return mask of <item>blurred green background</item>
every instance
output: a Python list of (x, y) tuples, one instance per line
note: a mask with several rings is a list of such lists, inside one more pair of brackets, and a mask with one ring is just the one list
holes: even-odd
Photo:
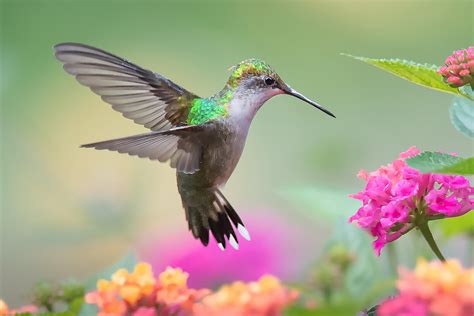
[[(146, 236), (159, 232), (160, 236), (187, 229), (176, 188), (174, 171), (166, 165), (108, 152), (79, 149), (80, 144), (144, 132), (144, 128), (124, 119), (96, 96), (65, 73), (52, 55), (52, 45), (66, 41), (81, 42), (102, 48), (162, 74), (201, 96), (207, 96), (222, 88), (229, 74), (227, 68), (246, 58), (259, 57), (270, 63), (287, 83), (332, 111), (338, 117), (335, 121), (294, 98), (279, 96), (268, 102), (254, 120), (241, 161), (224, 190), (237, 209), (269, 208), (296, 223), (304, 222), (308, 216), (322, 216), (315, 221), (325, 223), (324, 216), (299, 212), (280, 192), (302, 188), (321, 188), (340, 193), (340, 199), (347, 199), (345, 192), (357, 192), (363, 185), (355, 176), (360, 168), (371, 170), (392, 160), (413, 144), (424, 150), (454, 151), (465, 156), (472, 154), (473, 144), (453, 128), (447, 112), (452, 96), (419, 87), (339, 54), (343, 52), (367, 57), (397, 57), (438, 64), (455, 49), (465, 48), (473, 43), (473, 1), (296, 1), (292, 2), (174, 1), (2, 1), (1, 5), (1, 255), (0, 296), (13, 305), (26, 302), (32, 284), (39, 280), (58, 280), (71, 276), (83, 278), (114, 262)], [(313, 227), (302, 226), (316, 258), (332, 227), (323, 224)], [(450, 253), (463, 252), (451, 245)]]

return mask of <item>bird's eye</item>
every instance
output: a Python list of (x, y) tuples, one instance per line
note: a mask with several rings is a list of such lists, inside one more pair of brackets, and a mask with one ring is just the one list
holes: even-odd
[(269, 77), (265, 77), (265, 79), (264, 80), (266, 85), (270, 86), (274, 84), (275, 80), (273, 78)]

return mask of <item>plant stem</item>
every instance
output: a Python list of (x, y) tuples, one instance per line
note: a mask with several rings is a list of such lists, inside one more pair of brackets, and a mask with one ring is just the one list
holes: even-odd
[(418, 221), (417, 225), (426, 241), (427, 241), (431, 249), (438, 258), (440, 260), (444, 262), (446, 260), (442, 254), (436, 243), (430, 230), (427, 221), (423, 219), (422, 219)]
[(474, 236), (472, 232), (469, 232), (467, 238), (467, 244), (468, 252), (467, 250), (468, 255), (469, 265), (472, 266), (474, 257), (473, 258), (474, 240)]
[(390, 269), (390, 273), (394, 276), (396, 276), (397, 272), (398, 261), (396, 249), (393, 243), (389, 243), (387, 246), (387, 252), (389, 265)]

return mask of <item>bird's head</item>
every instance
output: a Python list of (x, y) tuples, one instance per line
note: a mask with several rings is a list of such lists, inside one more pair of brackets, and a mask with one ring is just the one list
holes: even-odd
[(231, 73), (226, 86), (234, 91), (239, 98), (244, 98), (260, 107), (265, 102), (273, 96), (281, 94), (286, 94), (291, 95), (310, 104), (329, 115), (335, 117), (333, 114), (315, 102), (311, 100), (295, 90), (285, 83), (275, 71), (266, 63), (262, 60), (254, 58), (245, 60), (230, 68)]

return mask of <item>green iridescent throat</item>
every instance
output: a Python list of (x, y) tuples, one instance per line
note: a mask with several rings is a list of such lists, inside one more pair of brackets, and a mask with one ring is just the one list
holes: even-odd
[(221, 117), (226, 117), (228, 114), (228, 105), (231, 100), (233, 96), (233, 91), (227, 89), (222, 91), (218, 94), (214, 96), (207, 98), (197, 98), (192, 101), (192, 105), (187, 119), (187, 123), (191, 125), (198, 125), (206, 123), (214, 119)]

